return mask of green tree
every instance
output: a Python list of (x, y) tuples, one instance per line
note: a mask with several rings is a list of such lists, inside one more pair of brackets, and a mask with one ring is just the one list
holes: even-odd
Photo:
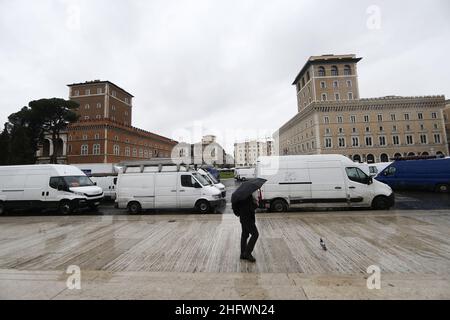
[(58, 142), (61, 132), (67, 129), (68, 124), (77, 120), (79, 116), (77, 115), (75, 111), (79, 106), (78, 102), (57, 98), (53, 98), (49, 99), (43, 99), (32, 101), (28, 104), (31, 110), (31, 118), (33, 122), (40, 124), (39, 141), (43, 140), (45, 134), (52, 134), (53, 152), (50, 157), (50, 163), (57, 163), (57, 157), (59, 145)]
[(9, 163), (10, 147), (10, 136), (8, 130), (8, 125), (9, 124), (5, 123), (4, 128), (1, 134), (0, 135), (0, 165), (5, 165)]

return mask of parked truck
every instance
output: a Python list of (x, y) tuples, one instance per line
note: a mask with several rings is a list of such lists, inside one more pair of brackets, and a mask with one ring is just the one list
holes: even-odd
[(145, 209), (178, 208), (192, 208), (197, 210), (202, 213), (206, 213), (211, 212), (211, 210), (224, 204), (225, 200), (222, 196), (221, 191), (213, 185), (198, 172), (187, 167), (170, 165), (146, 166), (145, 164), (135, 167), (130, 167), (124, 166), (122, 171), (118, 174), (116, 193), (117, 194), (116, 203), (116, 207), (125, 209), (126, 207), (130, 213), (135, 214), (140, 212)]
[(257, 162), (256, 176), (267, 180), (261, 190), (261, 199), (264, 207), (275, 212), (283, 212), (292, 207), (371, 207), (375, 209), (387, 209), (394, 205), (394, 195), (392, 190), (388, 185), (372, 179), (366, 172), (360, 168), (360, 164), (355, 163), (343, 155), (301, 155), (297, 156), (280, 156), (260, 157)]
[(405, 189), (426, 190), (444, 193), (450, 192), (450, 158), (437, 158), (435, 159), (405, 160), (397, 160), (392, 163), (381, 172), (380, 172), (376, 178), (377, 180), (389, 185), (394, 189)]
[(64, 214), (70, 214), (75, 210), (84, 207), (89, 207), (92, 209), (96, 209), (103, 197), (102, 189), (94, 184), (81, 170), (73, 166), (67, 165), (61, 165), (46, 164), (38, 165), (0, 166), (0, 215), (6, 211), (18, 209), (55, 209)]

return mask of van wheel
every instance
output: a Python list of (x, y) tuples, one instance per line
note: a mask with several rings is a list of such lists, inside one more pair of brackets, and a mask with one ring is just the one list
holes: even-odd
[(64, 215), (71, 214), (73, 210), (73, 208), (70, 202), (71, 201), (66, 200), (62, 200), (59, 205), (58, 212)]
[(128, 212), (132, 214), (138, 214), (140, 213), (142, 209), (140, 204), (137, 202), (132, 202), (128, 204)]
[(211, 208), (209, 202), (205, 200), (201, 200), (197, 202), (196, 207), (199, 212), (203, 214), (208, 213), (210, 212)]
[(276, 199), (271, 203), (270, 210), (273, 212), (286, 212), (288, 208), (287, 204), (284, 200), (280, 199)]
[(0, 215), (2, 215), (6, 212), (4, 203), (2, 202), (0, 202)]
[(450, 188), (448, 184), (438, 184), (435, 189), (435, 191), (441, 193), (445, 193), (449, 192)]
[(387, 198), (383, 196), (377, 196), (372, 202), (372, 208), (376, 210), (385, 210), (389, 209), (389, 202)]

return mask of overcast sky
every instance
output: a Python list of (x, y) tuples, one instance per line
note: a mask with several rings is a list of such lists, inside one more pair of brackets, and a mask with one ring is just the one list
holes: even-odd
[(290, 84), (310, 55), (353, 53), (363, 58), (358, 67), (361, 98), (389, 95), (450, 95), (450, 0), (408, 1), (299, 1), (246, 1), (202, 1), (156, 1), (70, 0), (64, 1), (0, 0), (0, 123), (6, 122), (8, 115), (36, 98), (69, 97), (66, 84), (97, 79), (112, 81), (134, 95), (133, 125), (174, 139), (195, 142), (201, 134), (215, 133), (230, 153), (235, 140), (269, 135), (294, 115), (297, 111), (295, 88)]

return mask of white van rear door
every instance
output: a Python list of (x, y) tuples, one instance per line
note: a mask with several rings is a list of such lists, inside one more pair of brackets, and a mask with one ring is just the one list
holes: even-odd
[(311, 197), (313, 202), (318, 203), (334, 203), (332, 204), (341, 203), (347, 203), (347, 196), (344, 171), (340, 161), (319, 161), (317, 162), (308, 162), (308, 164), (311, 182)]
[(177, 172), (163, 172), (155, 174), (155, 208), (177, 208)]

